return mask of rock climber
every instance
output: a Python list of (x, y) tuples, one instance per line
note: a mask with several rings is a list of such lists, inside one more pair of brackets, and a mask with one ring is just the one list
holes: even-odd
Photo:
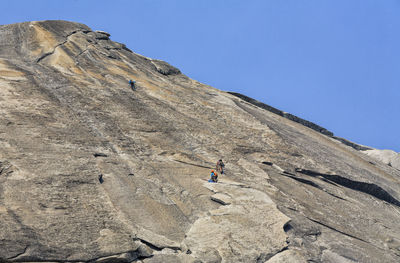
[(135, 90), (136, 89), (135, 85), (136, 81), (130, 80), (129, 79), (129, 83), (132, 90)]
[(218, 181), (218, 174), (212, 170), (211, 172), (210, 179), (207, 181), (213, 183), (217, 183)]
[(222, 174), (224, 174), (224, 169), (225, 165), (222, 160), (221, 158), (217, 163), (216, 166), (216, 170)]

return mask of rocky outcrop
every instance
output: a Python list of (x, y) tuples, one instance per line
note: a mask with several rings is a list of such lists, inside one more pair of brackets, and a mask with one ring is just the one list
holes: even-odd
[(400, 153), (396, 153), (395, 151), (390, 150), (386, 150), (370, 149), (372, 150), (367, 150), (362, 153), (364, 153), (373, 158), (390, 166), (400, 170)]
[[(264, 262), (280, 252), (287, 248), (286, 235), (282, 230), (290, 219), (280, 212), (267, 194), (239, 183), (231, 181), (225, 180), (219, 183), (212, 183), (204, 182), (203, 185), (214, 193), (210, 199), (222, 205), (215, 209), (209, 210), (197, 220), (194, 223), (188, 232), (184, 241), (186, 245), (193, 253), (195, 257), (206, 259), (205, 262), (221, 262), (222, 258), (226, 262)], [(263, 218), (263, 220), (258, 220), (255, 218)]]
[[(0, 222), (0, 261), (24, 262), (261, 262), (397, 262), (400, 257), (399, 227), (400, 171), (349, 147), (320, 132), (238, 97), (192, 80), (169, 64), (135, 54), (122, 44), (112, 41), (108, 33), (92, 30), (85, 25), (63, 21), (42, 21), (0, 26)], [(210, 171), (221, 157), (227, 168), (216, 184), (207, 182)], [(130, 78), (137, 82), (137, 90), (133, 91), (128, 84)]]
[(333, 136), (333, 133), (322, 127), (316, 124), (306, 120), (300, 118), (296, 116), (286, 112), (280, 110), (266, 104), (251, 98), (242, 94), (233, 92), (229, 92), (229, 93), (242, 99), (248, 102), (261, 108), (269, 111), (286, 118), (303, 125), (316, 131), (329, 136)]
[(159, 60), (150, 60), (151, 62), (155, 67), (158, 72), (166, 76), (171, 75), (176, 75), (181, 74), (180, 70), (163, 61)]
[(307, 127), (323, 134), (331, 137), (339, 141), (348, 146), (361, 151), (370, 150), (371, 148), (366, 146), (360, 145), (340, 137), (335, 136), (332, 132), (316, 124), (298, 117), (289, 113), (280, 110), (261, 102), (239, 93), (229, 92), (229, 93), (246, 101), (261, 108), (274, 113), (288, 119), (301, 124)]
[(364, 145), (360, 145), (345, 139), (340, 137), (334, 136), (331, 137), (341, 142), (346, 145), (351, 147), (359, 151), (363, 151), (370, 150), (373, 148), (365, 146)]

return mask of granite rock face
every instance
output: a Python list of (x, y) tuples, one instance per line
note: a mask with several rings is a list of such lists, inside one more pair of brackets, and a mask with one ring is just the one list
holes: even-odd
[(395, 151), (391, 150), (386, 150), (370, 149), (372, 150), (368, 150), (364, 151), (364, 153), (381, 162), (397, 169), (400, 170), (400, 153), (396, 153)]
[[(93, 31), (85, 25), (63, 21), (43, 21), (0, 26), (0, 261), (23, 262), (301, 262), (394, 262), (400, 261), (400, 184), (400, 171), (374, 159), (326, 135), (232, 95), (190, 79), (168, 63), (138, 55), (120, 43), (112, 41), (108, 32)], [(217, 183), (208, 183), (209, 172), (221, 157), (225, 162), (226, 170)], [(128, 79), (136, 80), (137, 90), (131, 91)]]
[(335, 136), (332, 132), (316, 124), (306, 120), (294, 115), (275, 108), (271, 106), (239, 93), (232, 92), (228, 92), (228, 93), (240, 98), (247, 102), (248, 102), (256, 106), (276, 114), (293, 121), (303, 125), (320, 133), (328, 136), (341, 142), (346, 145), (351, 147), (357, 150), (371, 150), (372, 148), (362, 145), (360, 145), (340, 137)]

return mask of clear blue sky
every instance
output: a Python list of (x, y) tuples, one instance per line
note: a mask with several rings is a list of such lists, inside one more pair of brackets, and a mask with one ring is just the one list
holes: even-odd
[(400, 151), (400, 30), (400, 0), (258, 0), (241, 1), (235, 0), (176, 0), (106, 1), (8, 0), (2, 0), (0, 25), (33, 20), (60, 19), (84, 23), (94, 30), (103, 30), (111, 33), (111, 39), (125, 44), (135, 52), (150, 57), (164, 60), (179, 68), (188, 76), (222, 90), (239, 92), (316, 123), (332, 131), (337, 135), (361, 144)]

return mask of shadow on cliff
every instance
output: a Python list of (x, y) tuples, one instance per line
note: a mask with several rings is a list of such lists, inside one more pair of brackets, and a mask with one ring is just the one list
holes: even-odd
[(362, 192), (379, 199), (387, 202), (396, 206), (400, 207), (400, 202), (382, 188), (376, 184), (356, 181), (337, 175), (319, 173), (311, 170), (302, 169), (296, 168), (296, 172), (309, 176), (316, 178), (319, 178), (327, 182), (334, 183), (356, 191)]

